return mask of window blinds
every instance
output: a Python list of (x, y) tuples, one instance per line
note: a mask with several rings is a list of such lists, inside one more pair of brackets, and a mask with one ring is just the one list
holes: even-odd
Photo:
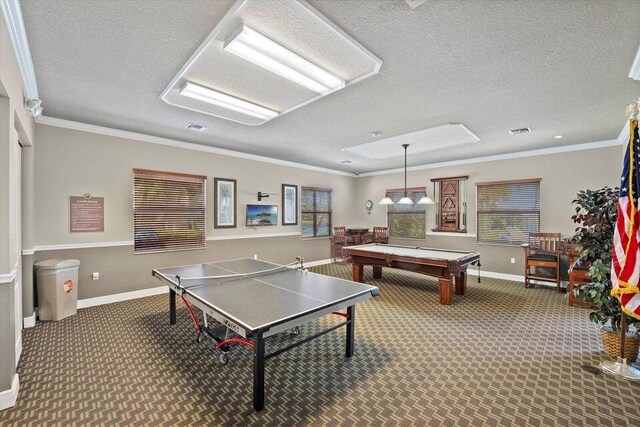
[(420, 199), (426, 195), (426, 188), (421, 187), (407, 189), (407, 195), (413, 202), (413, 204), (398, 204), (398, 202), (404, 195), (404, 189), (390, 190), (386, 190), (386, 196), (392, 199), (395, 204), (391, 205), (387, 205), (387, 223), (390, 237), (398, 237), (420, 239), (425, 239), (426, 231), (426, 205), (417, 203)]
[(527, 242), (529, 233), (538, 233), (540, 228), (540, 179), (478, 183), (477, 187), (477, 242), (510, 245), (517, 245)]
[(158, 252), (204, 248), (206, 244), (206, 177), (202, 176), (173, 173), (138, 169), (134, 169), (134, 253)]

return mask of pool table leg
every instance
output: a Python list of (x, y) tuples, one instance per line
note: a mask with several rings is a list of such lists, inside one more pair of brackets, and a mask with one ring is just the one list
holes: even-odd
[(464, 295), (466, 292), (466, 287), (467, 277), (466, 272), (461, 272), (455, 279), (455, 294), (458, 295)]
[(440, 304), (445, 305), (450, 305), (452, 302), (452, 282), (451, 278), (447, 279), (441, 278), (439, 281), (439, 286)]
[(382, 266), (373, 266), (373, 276), (375, 279), (379, 279), (382, 278)]
[(354, 263), (352, 269), (353, 273), (352, 274), (352, 280), (356, 282), (363, 282), (363, 265)]

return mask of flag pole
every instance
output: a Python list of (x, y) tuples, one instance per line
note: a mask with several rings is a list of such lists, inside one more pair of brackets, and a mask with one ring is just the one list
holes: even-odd
[(620, 335), (620, 352), (619, 356), (620, 358), (625, 360), (626, 362), (625, 351), (625, 347), (627, 324), (626, 317), (625, 313), (621, 310), (621, 314), (622, 314), (621, 318)]
[[(599, 363), (602, 371), (612, 375), (634, 380), (640, 380), (640, 371), (634, 367), (629, 365), (625, 356), (625, 345), (627, 329), (627, 316), (623, 309), (621, 304), (620, 342), (620, 350), (618, 358), (615, 362), (608, 361)], [(626, 108), (626, 114), (633, 120), (637, 120), (640, 107), (640, 101), (636, 100)], [(639, 173), (640, 171), (636, 171), (634, 172)]]

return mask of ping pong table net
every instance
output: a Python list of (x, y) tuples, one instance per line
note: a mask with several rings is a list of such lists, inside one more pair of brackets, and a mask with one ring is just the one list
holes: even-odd
[(278, 265), (274, 267), (252, 272), (242, 273), (232, 273), (220, 275), (202, 276), (190, 276), (174, 275), (180, 287), (184, 289), (190, 289), (204, 286), (214, 284), (224, 283), (237, 280), (250, 279), (258, 279), (261, 277), (287, 271), (300, 270), (304, 268), (303, 263), (303, 258), (299, 257), (294, 261), (284, 265)]

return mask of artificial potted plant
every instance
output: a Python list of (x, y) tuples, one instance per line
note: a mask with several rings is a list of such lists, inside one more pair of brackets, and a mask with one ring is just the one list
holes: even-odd
[(604, 187), (597, 190), (580, 190), (573, 201), (576, 213), (572, 216), (572, 220), (579, 225), (573, 238), (573, 242), (577, 243), (580, 256), (576, 262), (588, 269), (591, 282), (573, 290), (577, 297), (593, 304), (595, 309), (588, 315), (591, 321), (602, 325), (601, 334), (605, 351), (611, 356), (615, 357), (620, 356), (620, 343), (622, 316), (626, 316), (625, 345), (625, 357), (631, 361), (636, 361), (640, 344), (640, 321), (628, 316), (622, 312), (619, 301), (611, 295), (611, 275), (613, 238), (616, 225), (619, 188)]

